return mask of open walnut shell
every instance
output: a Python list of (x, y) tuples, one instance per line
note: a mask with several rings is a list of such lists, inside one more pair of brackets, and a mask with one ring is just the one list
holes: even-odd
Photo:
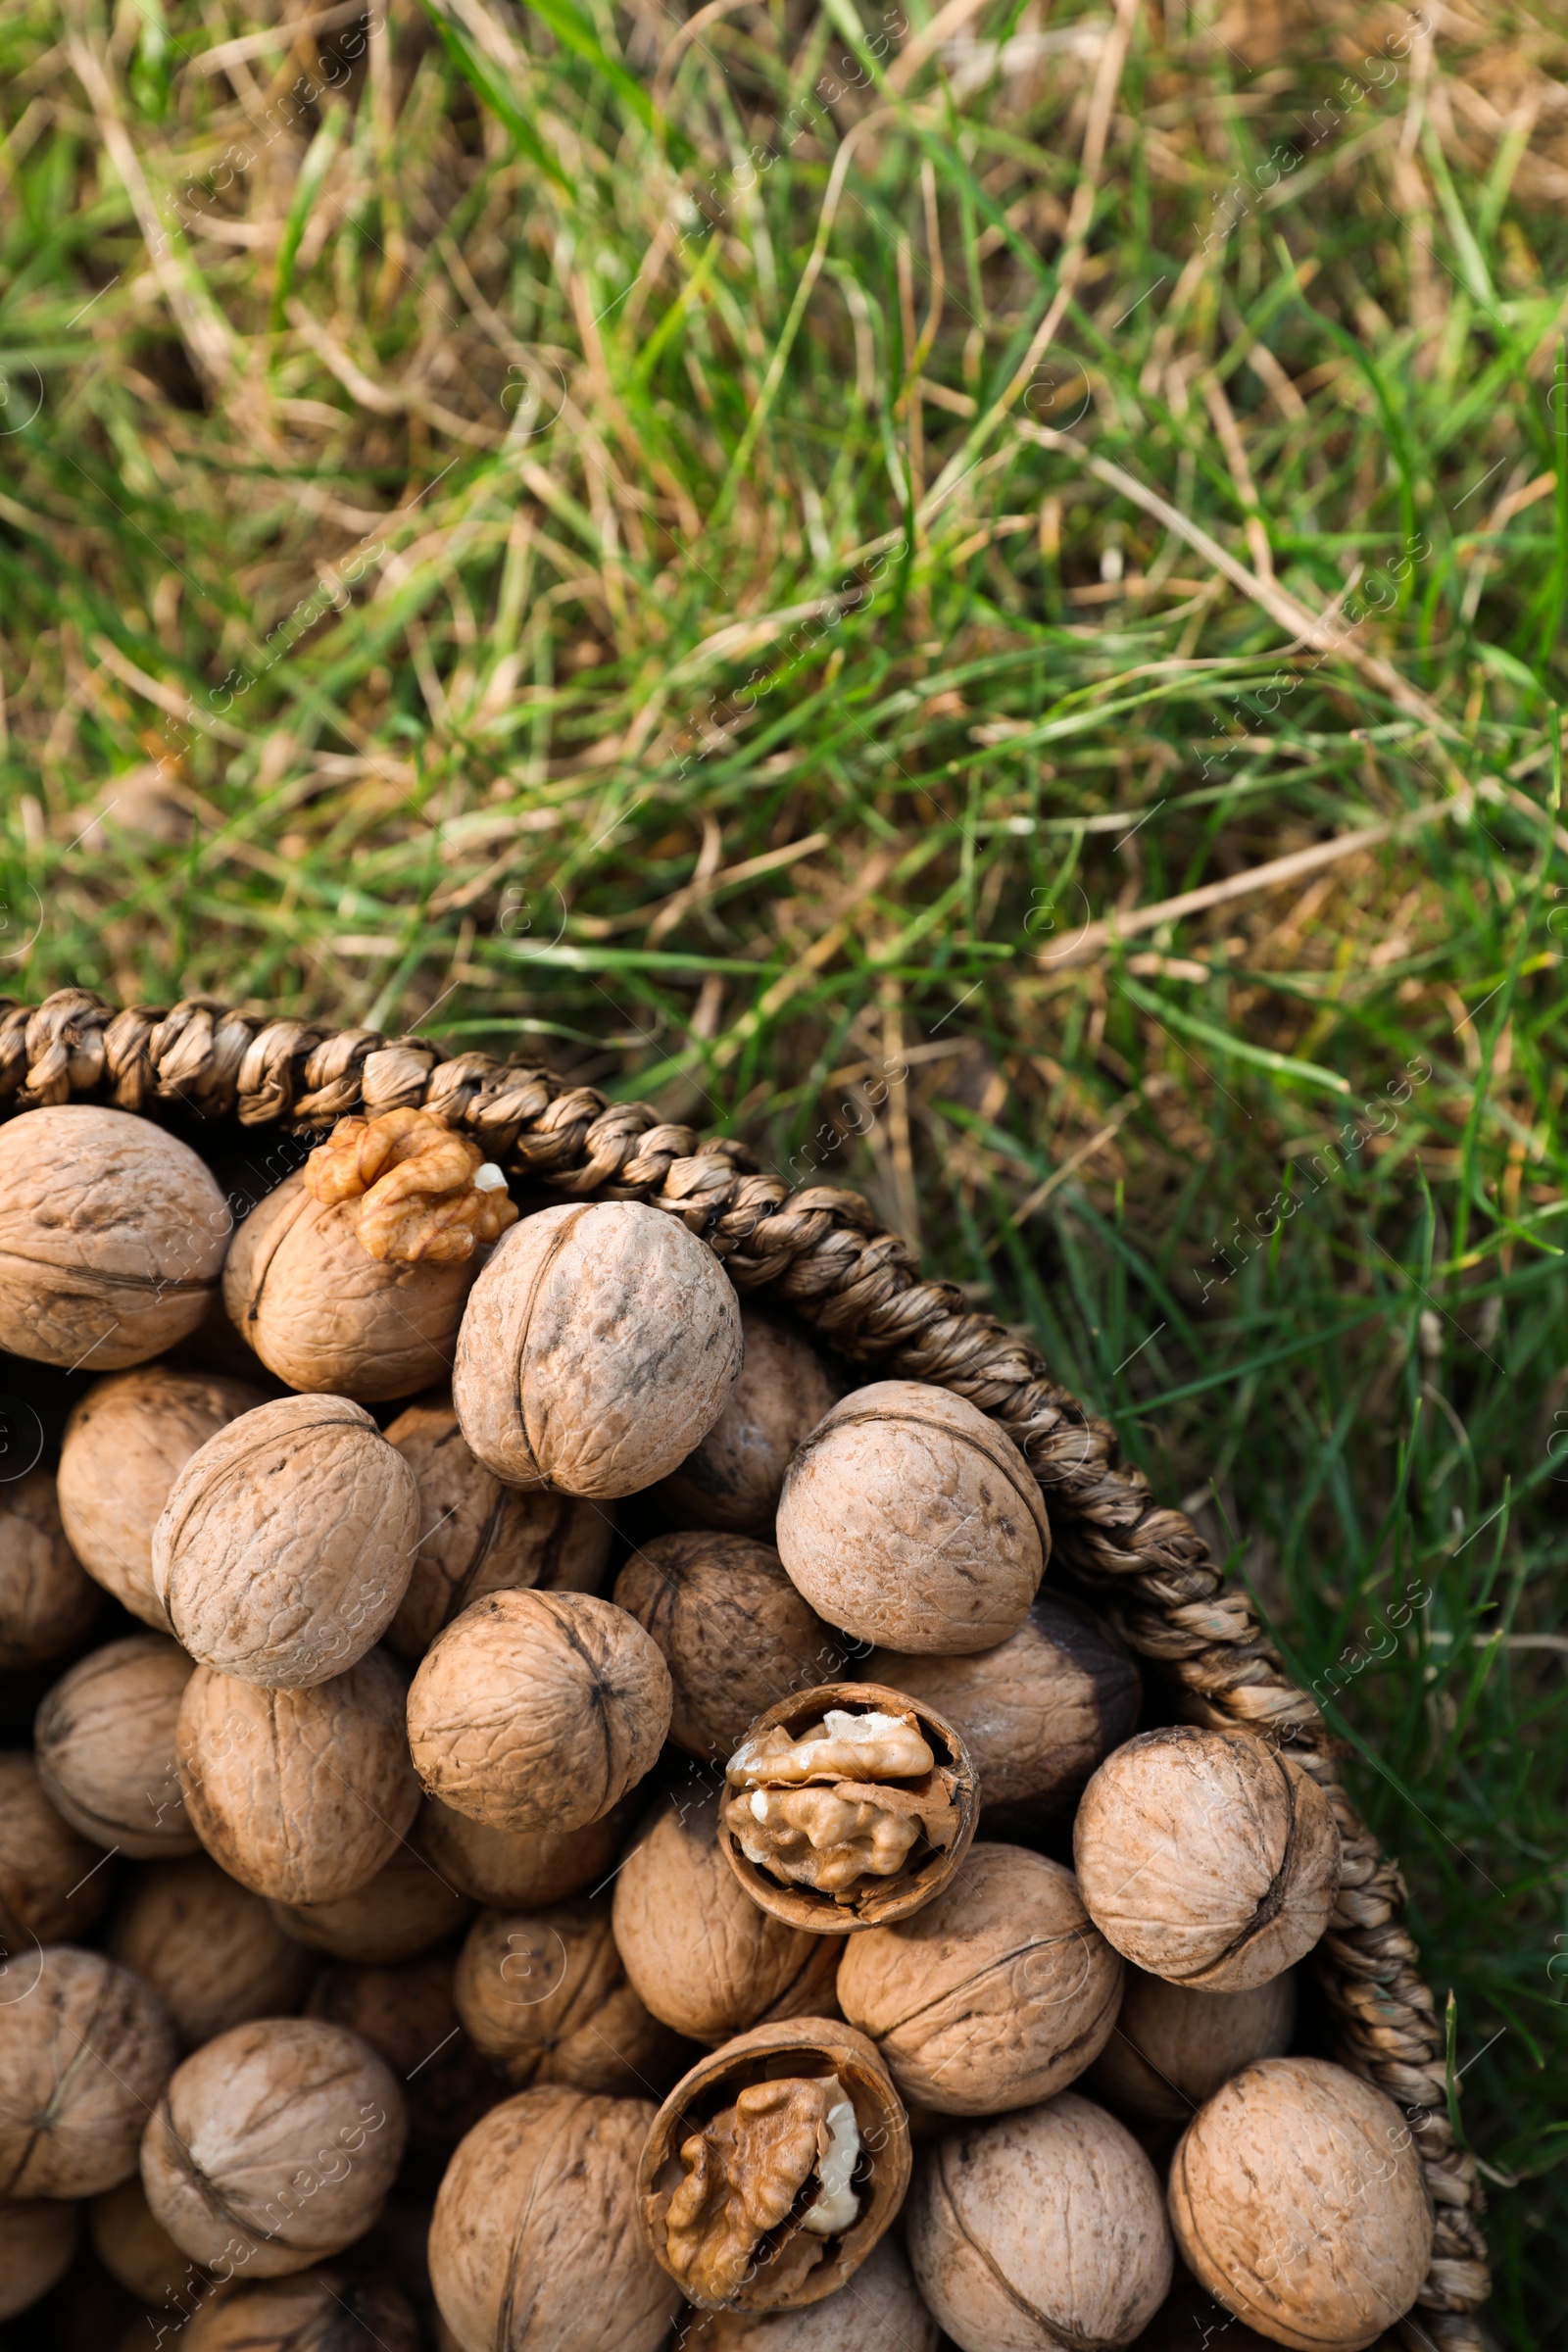
[(650, 2249), (691, 2301), (704, 2309), (765, 2313), (812, 2305), (844, 2286), (883, 2236), (903, 2205), (910, 2177), (911, 2153), (906, 2115), (873, 2043), (844, 2023), (800, 2017), (755, 2028), (699, 2062), (663, 2102), (650, 2132), (638, 2173), (638, 2219)]
[[(763, 1909), (794, 1927), (831, 1936), (889, 1925), (917, 1911), (949, 1884), (973, 1839), (981, 1802), (978, 1779), (963, 1738), (948, 1720), (923, 1703), (883, 1685), (840, 1682), (790, 1695), (759, 1716), (727, 1767), (718, 1844), (745, 1889)], [(843, 1729), (846, 1720), (880, 1719), (891, 1727), (859, 1735)]]

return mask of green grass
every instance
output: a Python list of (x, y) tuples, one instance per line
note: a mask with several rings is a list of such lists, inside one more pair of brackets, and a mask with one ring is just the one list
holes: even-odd
[[(1244, 1574), (1301, 1677), (1334, 1690), (1357, 1794), (1405, 1868), (1431, 1978), (1455, 1995), (1465, 2134), (1489, 2170), (1498, 2339), (1525, 2352), (1561, 2341), (1568, 1986), (1567, 1247), (1560, 963), (1568, 876), (1557, 741), (1568, 576), (1565, 135), (1568, 32), (1543, 8), (1446, 14), (1431, 53), (1399, 8), (1136, 8), (1115, 76), (1102, 8), (979, 8), (968, 32), (1002, 48), (910, 64), (925, 7), (737, 7), (675, 47), (676, 16), (582, 1), (409, 0), (287, 44), (239, 4), (14, 0), (0, 15), (1, 664), (7, 985), (25, 997), (76, 980), (123, 1000), (200, 992), (550, 1061), (872, 1200), (976, 1298), (993, 1295)], [(1361, 848), (1194, 913), (1131, 925), (1130, 912), (1371, 827)], [(1084, 173), (1100, 86), (1104, 155)]]

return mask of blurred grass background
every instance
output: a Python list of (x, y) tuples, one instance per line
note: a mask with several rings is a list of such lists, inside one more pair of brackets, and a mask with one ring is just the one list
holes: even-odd
[(28, 999), (71, 981), (147, 1002), (198, 993), (539, 1058), (872, 1199), (943, 1269), (1020, 1323), (1250, 1582), (1288, 1657), (1335, 1702), (1359, 1795), (1405, 1870), (1439, 1998), (1452, 1988), (1465, 2130), (1488, 2174), (1500, 2343), (1561, 2343), (1568, 2097), (1568, 1775), (1562, 947), (1568, 905), (1558, 729), (1568, 591), (1568, 21), (1548, 8), (1049, 0), (714, 0), (699, 10), (593, 0), (4, 0), (0, 21), (0, 679), (4, 686), (3, 988)]

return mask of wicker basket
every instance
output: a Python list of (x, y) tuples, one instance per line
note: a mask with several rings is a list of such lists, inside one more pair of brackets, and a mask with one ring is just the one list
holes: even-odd
[(955, 1286), (921, 1279), (914, 1251), (854, 1192), (820, 1185), (794, 1192), (733, 1141), (700, 1139), (643, 1104), (611, 1102), (537, 1066), (470, 1054), (451, 1057), (431, 1042), (251, 1014), (207, 999), (118, 1011), (87, 991), (65, 990), (35, 1008), (0, 1001), (0, 1116), (74, 1100), (106, 1103), (164, 1121), (199, 1145), (313, 1132), (345, 1113), (426, 1105), (468, 1132), (510, 1174), (551, 1195), (641, 1200), (678, 1216), (714, 1250), (739, 1290), (788, 1307), (851, 1363), (950, 1388), (992, 1415), (1025, 1453), (1047, 1495), (1054, 1539), (1054, 1572), (1071, 1579), (1163, 1679), (1173, 1712), (1184, 1720), (1281, 1740), (1331, 1797), (1342, 1835), (1345, 1870), (1337, 1908), (1316, 1958), (1341, 2061), (1382, 2087), (1404, 2112), (1420, 2152), (1438, 2217), (1433, 2264), (1416, 2308), (1397, 2331), (1408, 2352), (1484, 2352), (1478, 2315), (1489, 2289), (1475, 2163), (1455, 2144), (1446, 2108), (1443, 2032), (1404, 1919), (1405, 1891), (1396, 1866), (1382, 1857), (1341, 1787), (1335, 1743), (1314, 1700), (1292, 1686), (1242, 1593), (1228, 1590), (1190, 1520), (1154, 1501), (1142, 1475), (1119, 1465), (1113, 1432), (1052, 1381), (1038, 1353), (989, 1316), (966, 1310)]

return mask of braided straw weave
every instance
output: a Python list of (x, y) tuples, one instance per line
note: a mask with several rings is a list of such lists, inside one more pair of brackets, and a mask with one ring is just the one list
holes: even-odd
[(916, 1255), (853, 1191), (819, 1185), (793, 1192), (740, 1145), (662, 1121), (649, 1105), (612, 1102), (540, 1067), (444, 1052), (428, 1041), (264, 1017), (206, 999), (117, 1011), (87, 991), (67, 989), (33, 1008), (0, 1000), (0, 1115), (83, 1099), (153, 1116), (236, 1120), (247, 1129), (301, 1132), (351, 1112), (424, 1105), (466, 1131), (510, 1172), (571, 1198), (636, 1199), (677, 1215), (718, 1254), (738, 1288), (787, 1305), (845, 1356), (888, 1376), (940, 1383), (995, 1417), (1027, 1456), (1048, 1497), (1058, 1562), (1164, 1677), (1183, 1719), (1282, 1740), (1330, 1796), (1343, 1838), (1344, 1881), (1318, 1961), (1344, 2062), (1375, 2082), (1403, 2110), (1424, 2164), (1437, 2217), (1434, 2261), (1415, 2311), (1397, 2332), (1408, 2351), (1485, 2352), (1476, 2315), (1489, 2291), (1475, 2162), (1454, 2142), (1446, 2098), (1443, 2032), (1403, 1918), (1405, 1891), (1397, 1868), (1381, 1856), (1340, 1784), (1336, 1745), (1314, 1701), (1292, 1686), (1242, 1593), (1227, 1591), (1202, 1540), (1185, 1515), (1155, 1503), (1142, 1475), (1119, 1464), (1114, 1433), (1050, 1379), (1040, 1355), (990, 1316), (966, 1310), (955, 1285), (920, 1280)]

